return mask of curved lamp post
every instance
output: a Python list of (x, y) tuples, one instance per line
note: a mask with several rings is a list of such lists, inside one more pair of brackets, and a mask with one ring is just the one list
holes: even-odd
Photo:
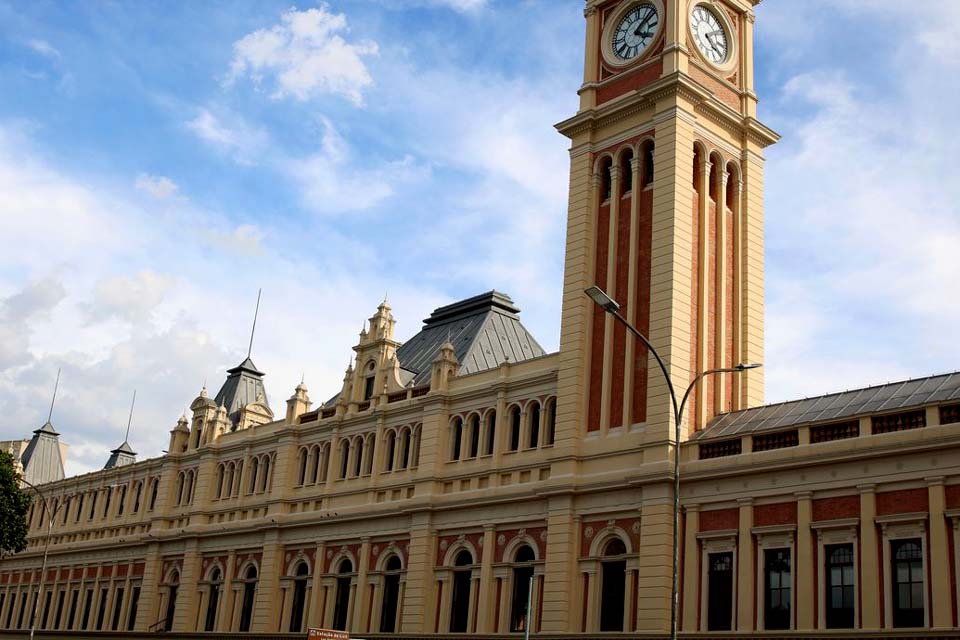
[(654, 357), (665, 379), (672, 403), (675, 423), (675, 444), (673, 477), (674, 487), (672, 557), (672, 577), (670, 639), (676, 640), (678, 628), (677, 616), (679, 595), (678, 590), (678, 575), (679, 545), (678, 541), (680, 506), (680, 451), (681, 427), (684, 410), (691, 393), (699, 382), (707, 376), (725, 373), (737, 373), (761, 367), (759, 363), (742, 363), (730, 368), (721, 368), (704, 371), (696, 375), (687, 388), (679, 403), (670, 375), (662, 358), (646, 337), (628, 322), (620, 312), (620, 305), (597, 286), (591, 286), (584, 291), (589, 298), (628, 329), (636, 338), (642, 342)]
[(64, 501), (59, 502), (53, 511), (50, 510), (50, 506), (47, 498), (39, 488), (21, 477), (21, 482), (32, 489), (36, 492), (44, 506), (44, 511), (48, 514), (47, 531), (42, 559), (40, 580), (31, 615), (31, 620), (29, 638), (32, 640), (35, 634), (39, 603), (43, 592), (49, 546), (52, 530), (56, 515), (64, 505)]

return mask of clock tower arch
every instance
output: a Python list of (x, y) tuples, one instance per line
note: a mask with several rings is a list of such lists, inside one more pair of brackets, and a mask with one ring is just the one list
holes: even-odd
[[(556, 127), (572, 141), (558, 388), (557, 447), (566, 454), (566, 472), (588, 484), (600, 481), (610, 469), (629, 469), (625, 482), (636, 487), (641, 506), (644, 547), (637, 570), (636, 611), (626, 631), (664, 631), (668, 626), (671, 570), (673, 419), (667, 387), (650, 353), (583, 293), (595, 284), (619, 302), (622, 314), (658, 349), (680, 394), (699, 371), (763, 360), (763, 149), (779, 137), (756, 119), (753, 60), (754, 8), (761, 0), (587, 0), (584, 79), (578, 113)], [(763, 401), (763, 370), (708, 377), (692, 398), (681, 429), (684, 440), (719, 413), (758, 405)], [(548, 592), (544, 606), (544, 630), (559, 630), (575, 622), (559, 599), (553, 603)], [(583, 588), (571, 577), (569, 589)]]

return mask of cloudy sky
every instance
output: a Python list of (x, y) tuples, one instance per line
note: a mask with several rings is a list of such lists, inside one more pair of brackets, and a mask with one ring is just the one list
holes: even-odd
[[(277, 412), (303, 374), (315, 400), (335, 393), (363, 320), (387, 293), (404, 340), (436, 306), (495, 287), (510, 293), (523, 309), (524, 320), (547, 349), (558, 347), (567, 172), (566, 142), (551, 126), (575, 112), (582, 69), (582, 2), (578, 0), (334, 0), (291, 7), (290, 1), (54, 3), (0, 1), (0, 392), (0, 439), (23, 437), (44, 422), (57, 367), (64, 372), (54, 422), (70, 446), (68, 474), (99, 468), (122, 438), (131, 392), (139, 391), (130, 444), (143, 456), (159, 455), (175, 422), (206, 380), (213, 393), (245, 351), (257, 288), (264, 290), (254, 354)], [(951, 0), (766, 0), (757, 10), (757, 75), (763, 120), (785, 137), (767, 156), (767, 400), (776, 401), (959, 368), (960, 182), (957, 178), (956, 106), (960, 101), (960, 4)]]

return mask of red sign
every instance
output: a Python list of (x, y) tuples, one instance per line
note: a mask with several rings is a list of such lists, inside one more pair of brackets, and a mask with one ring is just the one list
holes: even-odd
[(313, 628), (308, 628), (308, 639), (327, 640), (349, 640), (349, 636), (348, 632), (344, 631)]

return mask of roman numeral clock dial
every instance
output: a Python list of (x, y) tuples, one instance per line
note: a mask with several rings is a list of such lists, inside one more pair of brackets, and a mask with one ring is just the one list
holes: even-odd
[(727, 62), (730, 57), (729, 37), (726, 28), (716, 14), (709, 8), (701, 4), (696, 6), (693, 10), (690, 17), (690, 28), (696, 45), (703, 57), (709, 62), (715, 65), (722, 65)]
[(657, 33), (660, 22), (660, 17), (656, 7), (651, 3), (641, 3), (634, 6), (623, 15), (612, 34), (611, 51), (619, 61), (628, 61), (636, 59), (652, 44)]

